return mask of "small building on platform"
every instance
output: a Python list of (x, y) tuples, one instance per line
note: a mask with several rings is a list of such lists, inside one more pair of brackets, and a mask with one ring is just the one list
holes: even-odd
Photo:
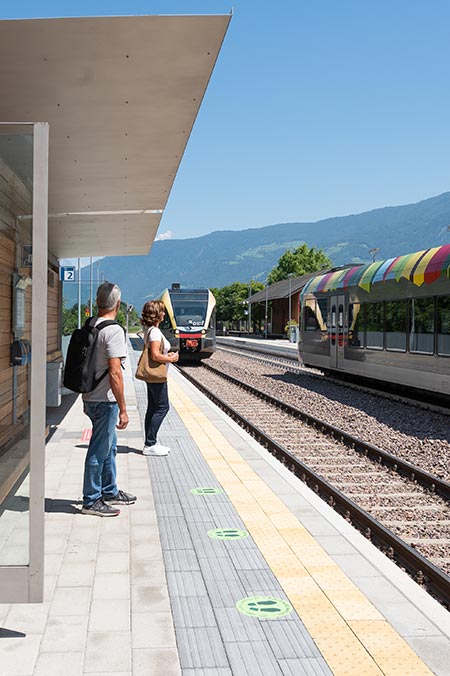
[(287, 327), (291, 318), (291, 324), (299, 325), (299, 307), (301, 291), (309, 280), (319, 274), (315, 272), (282, 280), (271, 285), (251, 296), (248, 301), (250, 306), (254, 306), (259, 304), (267, 307), (266, 314), (268, 327), (266, 332), (273, 336), (287, 336)]

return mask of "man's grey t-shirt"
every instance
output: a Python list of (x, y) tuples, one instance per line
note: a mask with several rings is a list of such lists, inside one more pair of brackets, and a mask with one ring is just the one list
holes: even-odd
[[(120, 358), (123, 365), (127, 355), (127, 349), (124, 331), (120, 325), (111, 325), (102, 329), (99, 333), (96, 345), (95, 372), (96, 378), (99, 378), (104, 372), (108, 370), (108, 359), (115, 358)], [(83, 394), (83, 400), (89, 402), (106, 402), (104, 401), (116, 402), (115, 397), (110, 386), (109, 374), (107, 374), (93, 391)], [(106, 320), (102, 317), (97, 317), (91, 321), (94, 326)]]

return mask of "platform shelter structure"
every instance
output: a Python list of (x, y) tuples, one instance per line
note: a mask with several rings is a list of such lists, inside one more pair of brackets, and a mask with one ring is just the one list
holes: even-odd
[(61, 370), (61, 319), (62, 299), (59, 262), (64, 257), (147, 254), (152, 244), (231, 17), (229, 16), (148, 16), (92, 17), (0, 21), (0, 508), (0, 603), (41, 601), (43, 593), (44, 521), (44, 446), (46, 434), (46, 402), (46, 390), (57, 393)]

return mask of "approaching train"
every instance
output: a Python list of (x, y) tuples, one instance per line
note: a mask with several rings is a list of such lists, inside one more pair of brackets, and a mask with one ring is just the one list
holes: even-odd
[(216, 300), (209, 289), (181, 289), (178, 284), (172, 284), (172, 288), (165, 290), (160, 297), (166, 308), (165, 317), (159, 328), (169, 341), (172, 349), (180, 351), (180, 360), (198, 360), (210, 357), (216, 349)]
[(304, 364), (327, 371), (342, 372), (446, 395), (450, 396), (450, 244), (370, 264), (342, 268), (315, 277), (306, 284), (301, 295), (301, 324), (299, 353)]

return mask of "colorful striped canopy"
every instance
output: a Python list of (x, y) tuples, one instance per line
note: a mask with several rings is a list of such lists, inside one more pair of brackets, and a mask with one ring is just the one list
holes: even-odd
[(373, 284), (393, 280), (398, 281), (403, 278), (420, 287), (423, 283), (430, 284), (442, 275), (450, 276), (450, 245), (439, 246), (414, 253), (364, 265), (358, 265), (340, 270), (316, 276), (307, 283), (302, 291), (302, 295), (310, 292), (323, 293), (338, 290), (344, 290), (351, 286), (357, 285), (369, 292)]

